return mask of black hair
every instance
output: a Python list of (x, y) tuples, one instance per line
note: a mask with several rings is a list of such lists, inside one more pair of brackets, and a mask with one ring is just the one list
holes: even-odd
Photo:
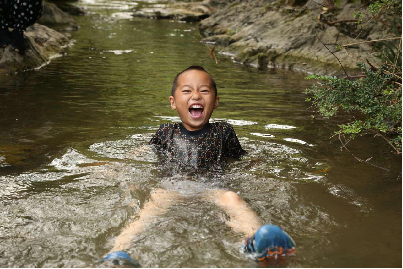
[(174, 94), (178, 85), (178, 80), (179, 76), (187, 71), (192, 70), (197, 70), (202, 71), (208, 74), (210, 78), (211, 82), (211, 84), (215, 92), (216, 97), (217, 95), (217, 88), (215, 80), (212, 77), (204, 68), (200, 66), (195, 65), (187, 68), (176, 75), (173, 81), (173, 87), (172, 85), (171, 95), (174, 96)]

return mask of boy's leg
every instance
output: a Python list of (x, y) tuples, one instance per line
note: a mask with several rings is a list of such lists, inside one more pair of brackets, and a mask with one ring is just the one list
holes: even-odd
[(140, 210), (139, 215), (138, 213), (139, 218), (124, 228), (120, 235), (116, 238), (114, 246), (109, 253), (117, 251), (122, 251), (129, 248), (131, 240), (139, 233), (143, 231), (152, 220), (155, 217), (164, 214), (167, 210), (178, 197), (178, 193), (174, 191), (159, 189), (157, 189), (152, 191), (150, 199), (144, 206), (144, 208)]
[(232, 228), (237, 232), (245, 233), (245, 236), (252, 236), (258, 229), (262, 224), (262, 223), (257, 215), (247, 204), (241, 197), (234, 192), (225, 190), (210, 190), (205, 193), (204, 198), (209, 201), (214, 203), (225, 210), (226, 213), (230, 216), (230, 220), (226, 221), (226, 224)]
[(213, 202), (224, 209), (231, 219), (225, 223), (237, 232), (242, 232), (248, 237), (244, 243), (244, 251), (250, 253), (255, 253), (257, 260), (262, 261), (273, 258), (277, 260), (277, 257), (295, 256), (295, 244), (291, 237), (280, 228), (273, 225), (263, 225), (257, 215), (239, 195), (231, 191), (221, 190), (211, 190), (204, 193), (206, 194), (205, 199)]

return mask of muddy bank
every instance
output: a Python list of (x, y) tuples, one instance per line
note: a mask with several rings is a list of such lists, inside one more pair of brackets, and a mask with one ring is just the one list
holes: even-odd
[(358, 72), (357, 64), (368, 60), (375, 65), (380, 62), (375, 56), (369, 43), (354, 44), (346, 50), (340, 49), (339, 45), (354, 43), (388, 37), (383, 25), (373, 19), (370, 23), (358, 25), (353, 21), (343, 21), (354, 19), (354, 12), (363, 11), (362, 4), (343, 1), (340, 7), (326, 12), (326, 1), (305, 1), (263, 0), (233, 1), (214, 0), (209, 2), (213, 10), (211, 16), (201, 21), (199, 28), (200, 32), (204, 37), (202, 42), (214, 44), (219, 53), (229, 56), (236, 62), (262, 69), (285, 69), (307, 73), (334, 74), (340, 75), (344, 73), (337, 60), (329, 50), (337, 56), (345, 68), (352, 74)]
[(143, 17), (153, 19), (169, 19), (188, 22), (197, 22), (210, 16), (212, 9), (210, 5), (210, 1), (204, 1), (202, 2), (176, 2), (165, 4), (160, 4), (142, 5), (134, 11), (133, 16), (136, 17)]
[(24, 55), (18, 52), (10, 45), (0, 50), (0, 72), (5, 72), (10, 73), (37, 68), (45, 64), (55, 57), (61, 56), (65, 47), (69, 44), (69, 35), (62, 33), (48, 27), (55, 27), (64, 31), (69, 31), (78, 29), (76, 22), (66, 13), (60, 9), (54, 4), (46, 2), (40, 20), (32, 26), (28, 27), (24, 33), (26, 49)]

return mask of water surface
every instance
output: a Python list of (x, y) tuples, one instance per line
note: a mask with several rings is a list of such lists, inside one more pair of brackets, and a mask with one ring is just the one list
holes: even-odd
[[(164, 187), (163, 181), (183, 185), (182, 176), (165, 176), (150, 148), (138, 149), (147, 143), (160, 124), (179, 120), (176, 112), (171, 110), (168, 99), (173, 77), (180, 71), (192, 64), (203, 65), (216, 79), (220, 100), (219, 108), (213, 113), (213, 121), (226, 120), (234, 126), (242, 145), (249, 153), (239, 161), (231, 162), (223, 174), (195, 179), (212, 188), (218, 184), (241, 195), (265, 222), (279, 225), (291, 235), (297, 244), (297, 257), (285, 266), (302, 267), (401, 267), (401, 177), (398, 173), (388, 172), (357, 161), (348, 152), (340, 150), (340, 143), (332, 133), (347, 115), (330, 120), (311, 117), (312, 111), (302, 92), (309, 84), (302, 75), (285, 72), (268, 73), (242, 67), (218, 54), (218, 66), (209, 55), (209, 46), (201, 44), (197, 24), (130, 18), (130, 9), (154, 2), (134, 1), (82, 1), (78, 3), (92, 13), (86, 16), (75, 18), (80, 26), (79, 31), (70, 33), (75, 44), (66, 51), (68, 55), (55, 59), (42, 69), (11, 75), (0, 74), (0, 198), (0, 267), (93, 267), (113, 245), (114, 239), (147, 202), (153, 189)], [(240, 253), (240, 243), (244, 237), (225, 225), (226, 213), (190, 192), (150, 225), (146, 231), (134, 239), (128, 253), (139, 258), (142, 267), (259, 267), (257, 263)], [(349, 143), (349, 149), (359, 157), (391, 170), (401, 171), (401, 158), (394, 155), (380, 138), (364, 137)]]

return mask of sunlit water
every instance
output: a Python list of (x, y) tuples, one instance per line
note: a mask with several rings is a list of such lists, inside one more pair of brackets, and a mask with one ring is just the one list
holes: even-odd
[[(385, 171), (357, 161), (347, 151), (341, 151), (338, 139), (331, 134), (346, 115), (330, 121), (311, 117), (312, 111), (302, 91), (311, 83), (298, 74), (282, 72), (262, 73), (232, 63), (231, 59), (218, 56), (218, 66), (209, 55), (209, 48), (200, 42), (197, 24), (131, 18), (130, 9), (153, 2), (142, 2), (83, 0), (79, 4), (90, 12), (88, 16), (75, 18), (80, 26), (80, 30), (71, 33), (74, 45), (68, 49), (65, 57), (58, 58), (39, 70), (10, 75), (0, 74), (0, 198), (0, 267), (93, 267), (112, 247), (115, 238), (125, 226), (135, 219), (136, 215), (148, 200), (153, 189), (166, 187), (167, 181), (181, 191), (182, 197), (165, 214), (149, 225), (147, 230), (135, 238), (127, 252), (138, 259), (143, 267), (255, 267), (260, 266), (239, 251), (243, 236), (225, 225), (226, 213), (199, 197), (200, 188), (225, 188), (235, 191), (244, 198), (264, 222), (279, 225), (291, 235), (297, 244), (297, 258), (286, 265), (296, 267), (401, 267), (401, 177), (398, 173)], [(219, 107), (212, 116), (215, 121), (226, 120), (234, 126), (242, 145), (249, 153), (239, 161), (230, 162), (223, 173), (198, 177), (194, 186), (179, 175), (166, 176), (150, 147), (144, 147), (161, 123), (180, 120), (169, 105), (168, 98), (173, 77), (181, 70), (192, 64), (202, 65), (215, 77), (221, 99)], [(363, 160), (372, 157), (371, 162), (390, 170), (401, 171), (400, 161), (380, 139), (366, 137), (349, 143), (350, 150)]]

